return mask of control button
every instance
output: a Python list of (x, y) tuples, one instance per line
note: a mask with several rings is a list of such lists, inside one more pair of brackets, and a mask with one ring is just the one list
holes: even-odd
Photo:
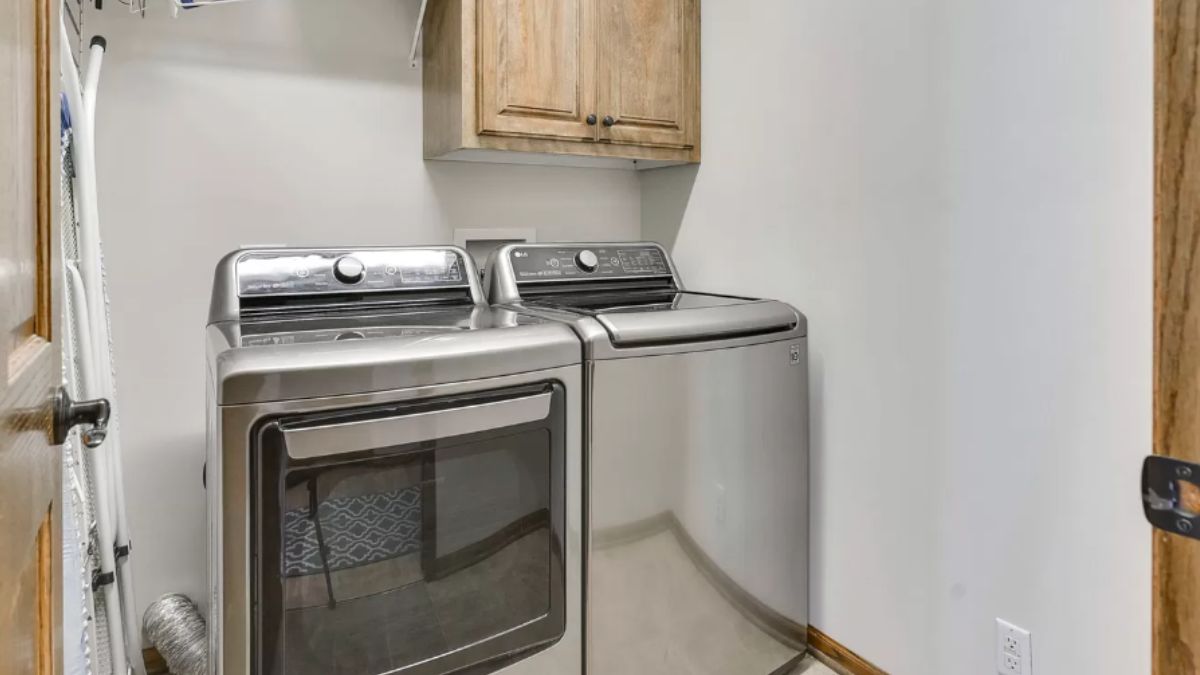
[(558, 268), (560, 265), (560, 261), (556, 258), (552, 258), (548, 260), (548, 265), (553, 268)]
[(360, 261), (352, 257), (347, 256), (338, 259), (334, 265), (334, 276), (343, 283), (348, 284), (356, 284), (361, 282), (365, 277), (365, 267)]
[(586, 272), (591, 272), (595, 271), (599, 263), (599, 261), (595, 253), (590, 250), (584, 250), (575, 255), (575, 261), (578, 268)]

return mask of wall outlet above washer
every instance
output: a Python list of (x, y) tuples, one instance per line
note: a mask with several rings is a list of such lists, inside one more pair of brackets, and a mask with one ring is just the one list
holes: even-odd
[(487, 260), (492, 251), (501, 246), (514, 243), (537, 243), (536, 228), (455, 228), (454, 233), (454, 243), (471, 255), (477, 269), (481, 275), (485, 272), (484, 268)]

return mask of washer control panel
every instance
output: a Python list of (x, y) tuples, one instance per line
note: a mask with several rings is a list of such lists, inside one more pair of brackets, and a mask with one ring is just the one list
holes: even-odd
[(374, 249), (331, 251), (314, 250), (310, 251), (248, 251), (237, 260), (236, 269), (238, 292), (241, 297), (307, 295), (466, 287), (469, 283), (462, 258), (455, 250), (432, 248), (428, 249)]
[(671, 277), (673, 272), (662, 249), (656, 246), (638, 244), (626, 245), (533, 246), (513, 248), (510, 252), (510, 262), (517, 282), (585, 280), (611, 278)]

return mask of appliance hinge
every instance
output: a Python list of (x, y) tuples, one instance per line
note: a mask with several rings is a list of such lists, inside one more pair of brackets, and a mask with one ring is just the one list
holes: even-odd
[(1200, 539), (1200, 465), (1160, 455), (1152, 455), (1144, 460), (1142, 472), (1142, 498), (1145, 517), (1156, 528), (1195, 539)]

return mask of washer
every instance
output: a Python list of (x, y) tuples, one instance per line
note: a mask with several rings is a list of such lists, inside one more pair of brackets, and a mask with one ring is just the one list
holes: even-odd
[(514, 675), (582, 673), (581, 351), (577, 337), (566, 326), (487, 307), (471, 258), (455, 247), (249, 250), (234, 251), (217, 265), (207, 334), (209, 417), (207, 479), (210, 538), (210, 673), (233, 675), (508, 673)]
[(782, 302), (686, 291), (668, 254), (657, 243), (508, 245), (492, 253), (486, 283), (493, 306), (569, 324), (584, 342), (587, 398), (585, 454), (587, 557), (585, 626), (587, 675), (740, 673), (756, 675), (787, 671), (806, 652), (808, 615), (808, 435), (806, 318)]

